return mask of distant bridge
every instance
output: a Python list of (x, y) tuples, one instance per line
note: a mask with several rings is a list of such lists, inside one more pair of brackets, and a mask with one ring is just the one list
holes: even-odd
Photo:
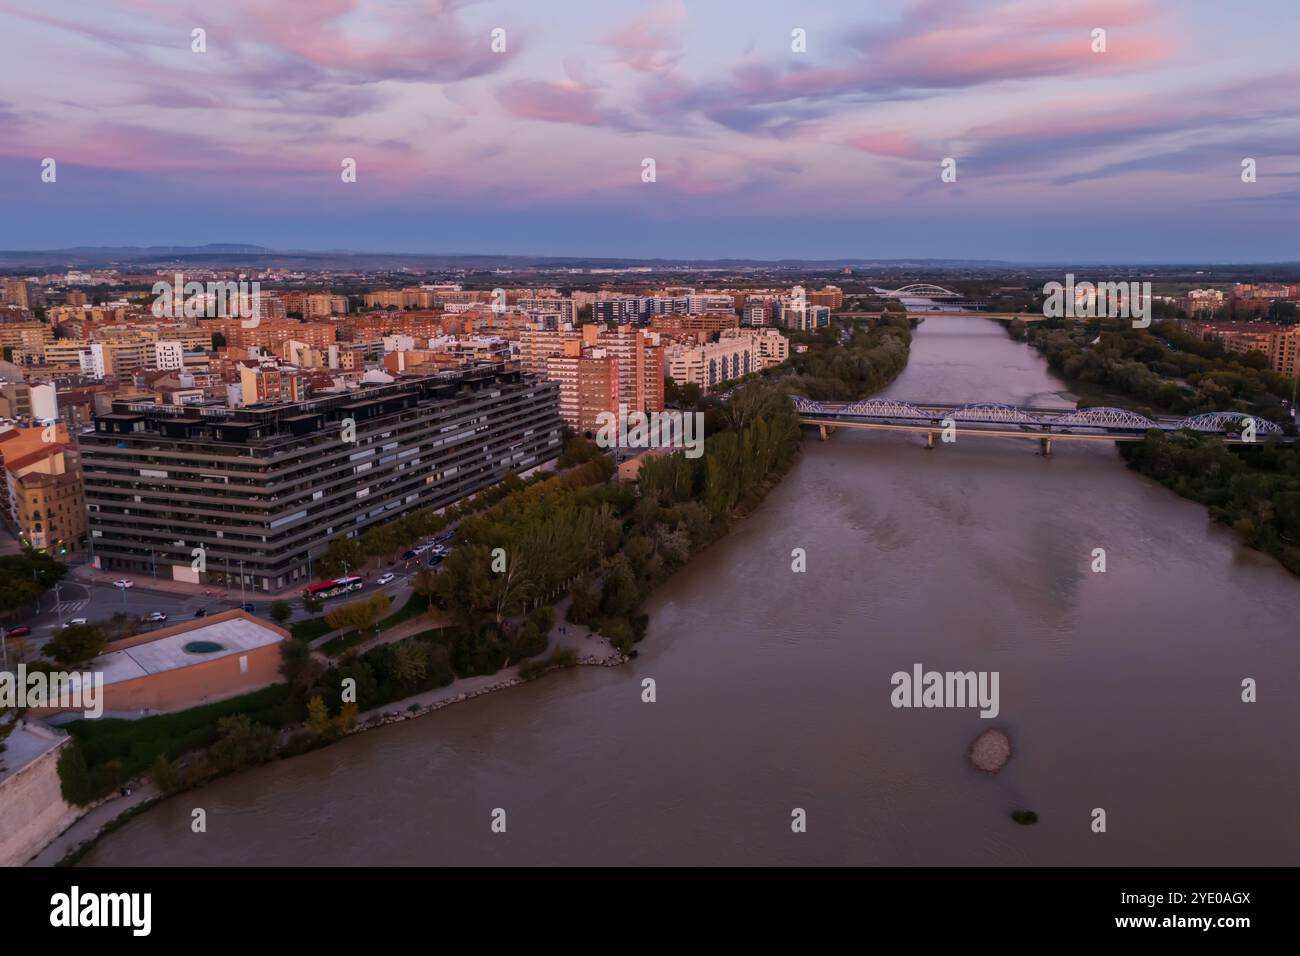
[[(961, 311), (939, 311), (921, 312), (909, 311), (905, 313), (849, 311), (833, 313), (838, 318), (871, 318), (875, 319), (892, 316), (901, 316), (910, 319), (943, 318), (1009, 320), (1020, 320), (1027, 323), (1046, 321), (1048, 317), (1039, 312), (1035, 313), (1017, 313), (965, 310)], [(1086, 319), (1080, 318), (1075, 321), (1086, 321)]]
[(823, 440), (839, 427), (926, 434), (928, 447), (933, 449), (937, 435), (1038, 439), (1044, 455), (1050, 454), (1053, 440), (1078, 441), (1141, 441), (1150, 429), (1172, 432), (1184, 429), (1220, 435), (1229, 444), (1294, 441), (1275, 422), (1238, 412), (1213, 412), (1184, 418), (1170, 417), (1149, 418), (1131, 410), (1113, 407), (1096, 407), (1076, 410), (1040, 407), (1021, 407), (997, 403), (981, 402), (958, 405), (878, 399), (846, 403), (817, 402), (797, 395), (793, 398), (801, 423), (818, 426)]
[(907, 297), (912, 297), (958, 299), (964, 297), (960, 294), (930, 283), (919, 283), (906, 286), (893, 291), (876, 288), (875, 290), (879, 295), (898, 298)]

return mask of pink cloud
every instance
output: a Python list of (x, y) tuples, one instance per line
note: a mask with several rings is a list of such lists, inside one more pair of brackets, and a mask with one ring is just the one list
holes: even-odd
[(936, 149), (924, 146), (902, 132), (894, 130), (865, 134), (849, 139), (846, 144), (855, 149), (875, 155), (887, 157), (911, 160), (934, 159), (937, 154)]
[(598, 106), (599, 94), (595, 89), (571, 80), (552, 82), (532, 80), (517, 80), (503, 86), (497, 92), (497, 100), (509, 114), (517, 118), (591, 126), (602, 125), (607, 119)]

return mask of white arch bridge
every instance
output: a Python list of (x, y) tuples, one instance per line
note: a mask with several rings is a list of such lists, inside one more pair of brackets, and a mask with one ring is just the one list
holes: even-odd
[(934, 447), (936, 437), (971, 435), (990, 437), (1039, 439), (1044, 454), (1050, 454), (1053, 440), (1086, 441), (1141, 441), (1152, 428), (1168, 432), (1183, 430), (1216, 434), (1231, 444), (1295, 441), (1280, 426), (1268, 420), (1236, 411), (1212, 412), (1184, 418), (1170, 417), (1149, 418), (1131, 410), (1113, 407), (1097, 407), (1075, 410), (1039, 407), (1021, 407), (998, 403), (981, 402), (956, 405), (883, 399), (873, 399), (849, 403), (818, 402), (799, 396), (792, 397), (802, 423), (819, 427), (823, 440), (839, 427), (919, 433), (927, 435), (927, 447)]
[(895, 290), (875, 289), (877, 294), (888, 297), (912, 297), (938, 299), (957, 299), (964, 298), (961, 294), (930, 283), (917, 283), (904, 286)]

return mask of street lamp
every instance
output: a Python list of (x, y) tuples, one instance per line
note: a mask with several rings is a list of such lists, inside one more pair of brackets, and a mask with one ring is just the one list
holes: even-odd
[(56, 599), (56, 612), (60, 626), (62, 626), (63, 621), (62, 616), (60, 590), (60, 586), (57, 582), (54, 586), (54, 588)]

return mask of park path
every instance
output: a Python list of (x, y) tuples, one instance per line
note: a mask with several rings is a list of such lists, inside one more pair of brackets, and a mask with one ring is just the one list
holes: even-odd
[(137, 786), (135, 781), (129, 796), (117, 794), (96, 805), (67, 828), (25, 865), (32, 866), (55, 866), (80, 845), (93, 840), (106, 825), (128, 810), (159, 797), (160, 793), (152, 782), (145, 782)]

